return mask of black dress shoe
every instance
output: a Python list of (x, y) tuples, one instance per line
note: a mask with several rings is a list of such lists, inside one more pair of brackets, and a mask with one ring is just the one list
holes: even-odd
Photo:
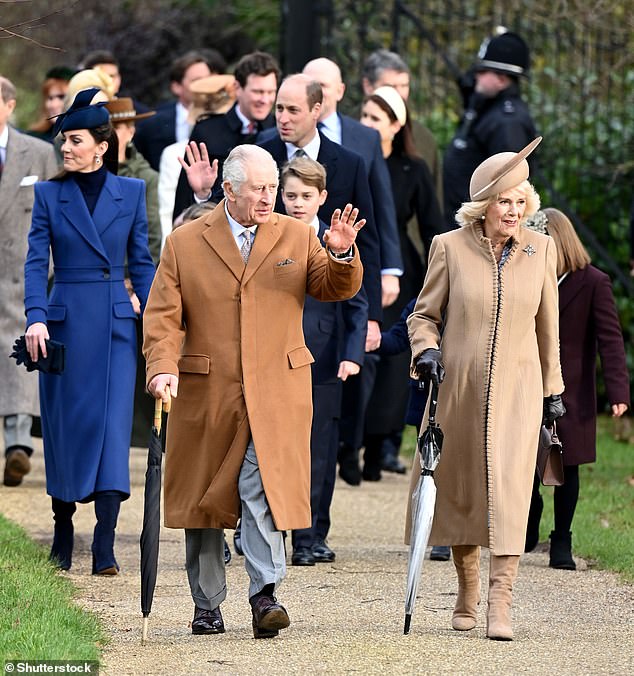
[(230, 549), (227, 542), (225, 537), (224, 542), (224, 561), (225, 565), (229, 564), (231, 560), (232, 556)]
[(381, 471), (380, 467), (376, 466), (370, 466), (366, 463), (363, 468), (362, 477), (364, 481), (373, 482), (380, 481), (382, 477), (381, 476)]
[(277, 636), (280, 630), (290, 626), (290, 620), (287, 611), (282, 605), (278, 603), (276, 597), (272, 596), (260, 596), (252, 606), (253, 621), (252, 622), (254, 638), (271, 638)]
[(323, 540), (319, 540), (313, 545), (312, 552), (315, 562), (319, 563), (323, 563), (332, 562), (335, 560), (335, 552), (331, 549), (328, 546)]
[(338, 454), (339, 472), (340, 478), (350, 485), (357, 486), (361, 484), (361, 473), (359, 467), (359, 454), (357, 450), (346, 444), (340, 443)]
[(389, 455), (383, 457), (381, 469), (384, 471), (393, 473), (402, 474), (406, 474), (407, 468), (402, 464), (397, 456)]
[(297, 547), (293, 552), (291, 560), (293, 566), (315, 566), (315, 558), (310, 547)]
[(225, 633), (225, 628), (223, 619), (221, 614), (220, 607), (210, 610), (204, 609), (196, 606), (193, 620), (191, 626), (192, 630), (192, 634), (197, 635), (218, 634)]

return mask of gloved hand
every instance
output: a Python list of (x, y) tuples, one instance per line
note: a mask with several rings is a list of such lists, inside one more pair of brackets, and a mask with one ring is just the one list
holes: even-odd
[(422, 352), (415, 362), (415, 370), (420, 380), (431, 380), (432, 384), (439, 385), (444, 380), (445, 374), (445, 370), (442, 361), (442, 354), (440, 350), (433, 348), (428, 348)]
[(566, 412), (566, 410), (560, 395), (551, 395), (543, 399), (543, 424), (548, 427), (552, 426), (553, 422), (557, 419), (563, 416)]

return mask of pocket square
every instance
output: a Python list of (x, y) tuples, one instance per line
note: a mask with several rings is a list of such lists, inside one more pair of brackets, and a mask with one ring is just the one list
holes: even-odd
[(65, 345), (60, 342), (48, 339), (45, 340), (47, 351), (47, 357), (40, 356), (38, 360), (33, 362), (27, 350), (25, 336), (20, 336), (15, 342), (13, 347), (14, 351), (10, 356), (16, 360), (18, 366), (24, 364), (28, 371), (38, 370), (46, 373), (55, 374), (59, 374), (63, 373), (65, 365)]
[(290, 265), (295, 263), (296, 262), (292, 259), (287, 258), (278, 262), (275, 266), (280, 267)]
[(30, 186), (34, 184), (38, 181), (38, 176), (36, 175), (30, 175), (22, 178), (21, 182), (20, 182), (19, 186), (22, 187)]

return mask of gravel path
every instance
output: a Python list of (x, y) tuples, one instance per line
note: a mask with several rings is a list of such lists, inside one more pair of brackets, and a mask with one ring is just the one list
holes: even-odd
[[(111, 638), (103, 654), (102, 673), (111, 674), (415, 674), (438, 673), (481, 674), (634, 674), (634, 587), (622, 584), (614, 574), (591, 569), (579, 559), (577, 572), (550, 570), (545, 549), (523, 556), (514, 596), (514, 642), (495, 642), (485, 638), (485, 604), (481, 605), (477, 627), (471, 632), (454, 632), (449, 624), (457, 590), (452, 563), (425, 561), (411, 635), (403, 637), (403, 609), (407, 548), (401, 543), (408, 478), (387, 474), (382, 481), (354, 488), (338, 482), (334, 503), (334, 529), (329, 543), (337, 553), (337, 562), (310, 567), (291, 567), (278, 595), (291, 616), (291, 626), (276, 639), (255, 641), (252, 636), (250, 612), (246, 595), (248, 584), (241, 557), (235, 557), (227, 569), (229, 595), (222, 608), (228, 633), (220, 636), (192, 636), (188, 627), (193, 609), (186, 578), (182, 531), (162, 530), (159, 576), (150, 623), (150, 643), (140, 646), (139, 565), (138, 537), (142, 521), (143, 484), (146, 450), (133, 448), (131, 462), (133, 495), (122, 507), (115, 549), (123, 572), (114, 579), (90, 576), (90, 548), (93, 520), (92, 506), (79, 506), (76, 518), (76, 547), (72, 570), (65, 574), (78, 586), (78, 603), (100, 616)], [(33, 470), (19, 489), (0, 488), (0, 511), (26, 528), (35, 540), (50, 548), (53, 524), (45, 490), (41, 449), (36, 450)], [(486, 592), (486, 551), (482, 567), (483, 597)]]

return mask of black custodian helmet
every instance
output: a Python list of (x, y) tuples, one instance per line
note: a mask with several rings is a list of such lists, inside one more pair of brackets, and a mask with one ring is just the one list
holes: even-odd
[(530, 66), (529, 49), (525, 41), (518, 34), (511, 32), (504, 32), (485, 40), (481, 45), (475, 67), (477, 71), (488, 70), (498, 72), (517, 77), (522, 76), (528, 76), (528, 71)]

